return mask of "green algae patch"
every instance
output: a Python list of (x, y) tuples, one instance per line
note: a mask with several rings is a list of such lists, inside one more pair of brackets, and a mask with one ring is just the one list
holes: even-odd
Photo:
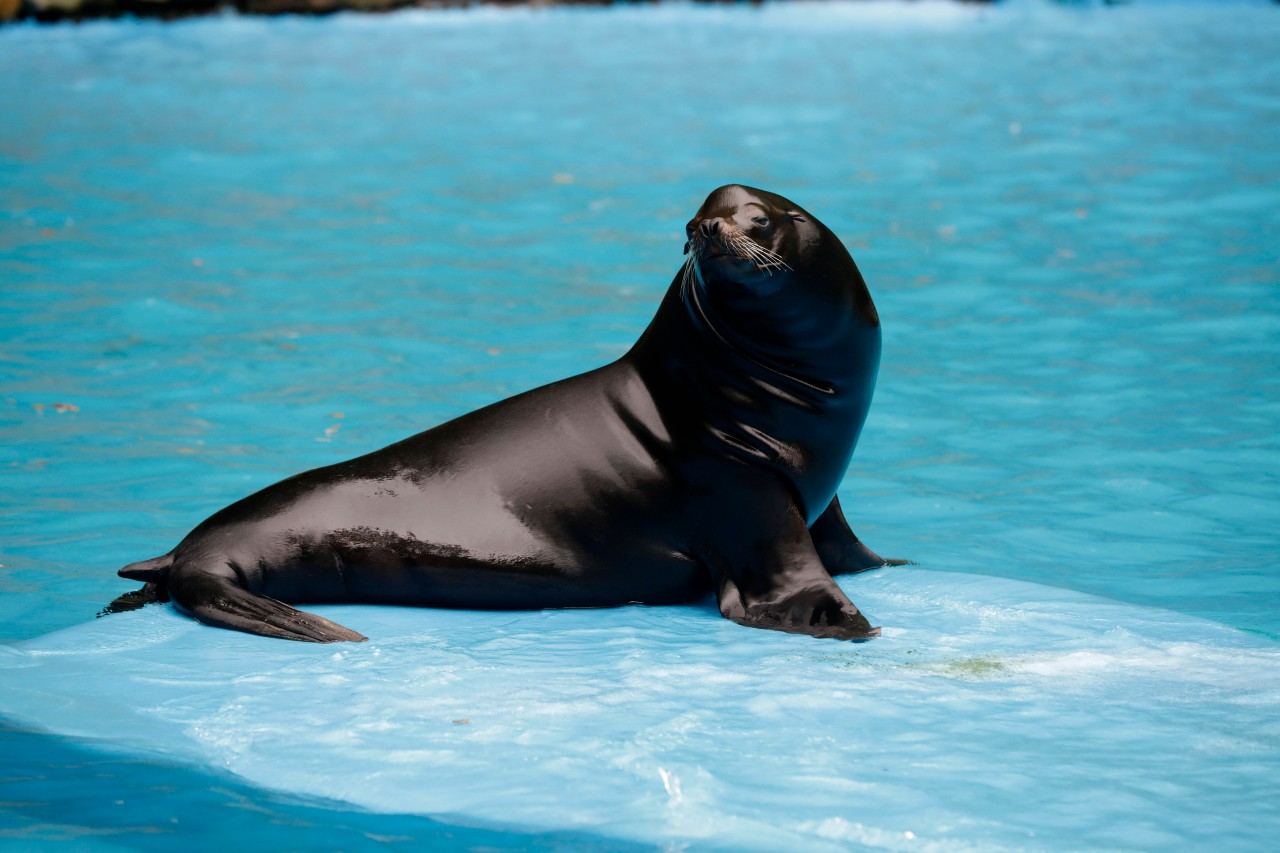
[(932, 667), (940, 674), (954, 678), (981, 679), (998, 677), (1009, 673), (1009, 665), (999, 658), (988, 656), (978, 656), (967, 658), (961, 658), (946, 662), (940, 666), (936, 665)]

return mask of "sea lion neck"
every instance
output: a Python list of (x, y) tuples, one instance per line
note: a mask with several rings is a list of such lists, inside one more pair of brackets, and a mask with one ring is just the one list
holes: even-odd
[[(751, 294), (736, 294), (732, 300), (716, 300), (708, 293), (699, 280), (684, 280), (680, 289), (680, 303), (692, 334), (737, 356), (744, 369), (767, 377), (771, 375), (830, 395), (838, 378), (839, 356), (827, 350), (843, 336), (838, 333), (819, 334), (813, 327), (813, 317), (788, 302), (785, 294), (762, 296)], [(820, 338), (829, 338), (824, 347)], [(832, 318), (826, 317), (828, 327)]]

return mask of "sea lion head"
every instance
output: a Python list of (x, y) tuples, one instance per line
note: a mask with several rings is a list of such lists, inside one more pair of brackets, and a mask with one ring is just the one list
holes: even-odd
[(811, 214), (793, 202), (775, 193), (732, 183), (714, 190), (687, 225), (685, 287), (697, 290), (692, 295), (699, 309), (715, 327), (740, 341), (745, 339), (789, 359), (839, 342), (859, 328), (878, 327), (879, 320), (863, 278), (839, 238)]

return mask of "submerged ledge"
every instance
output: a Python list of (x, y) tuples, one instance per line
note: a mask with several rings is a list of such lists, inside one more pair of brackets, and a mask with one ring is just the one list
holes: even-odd
[[(380, 13), (412, 8), (427, 9), (450, 9), (483, 6), (518, 7), (641, 5), (655, 5), (662, 0), (0, 0), (0, 24), (28, 19), (44, 23), (130, 16), (169, 20), (231, 11), (249, 15), (325, 15), (341, 12)], [(766, 0), (694, 0), (698, 3), (728, 5), (762, 5)], [(963, 3), (988, 3), (996, 0), (956, 0)]]

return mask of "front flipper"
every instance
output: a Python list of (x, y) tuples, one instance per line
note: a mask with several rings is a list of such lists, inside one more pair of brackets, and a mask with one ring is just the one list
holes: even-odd
[(857, 573), (882, 567), (909, 565), (911, 561), (900, 559), (886, 559), (879, 556), (865, 545), (850, 528), (843, 514), (837, 497), (833, 497), (828, 507), (810, 527), (810, 532), (820, 558), (830, 575)]
[(792, 507), (788, 511), (781, 530), (773, 531), (775, 535), (750, 543), (738, 553), (727, 555), (717, 586), (718, 608), (725, 617), (743, 625), (842, 640), (864, 640), (880, 635), (880, 628), (873, 627), (837, 585), (824, 567), (799, 511)]
[(278, 600), (250, 592), (231, 578), (180, 566), (169, 578), (170, 593), (176, 606), (204, 624), (265, 636), (296, 641), (323, 643), (367, 640), (365, 636), (317, 615), (300, 611)]

